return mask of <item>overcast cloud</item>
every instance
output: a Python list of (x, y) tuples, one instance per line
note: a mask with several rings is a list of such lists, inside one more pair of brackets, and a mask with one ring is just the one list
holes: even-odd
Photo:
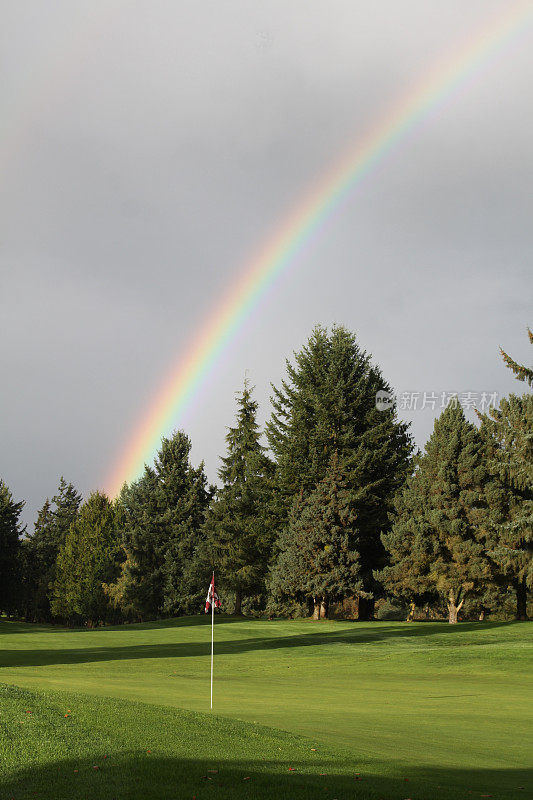
[[(2, 130), (0, 134), (1, 216), (1, 474), (17, 498), (27, 500), (27, 522), (63, 475), (85, 493), (101, 484), (171, 364), (184, 352), (219, 297), (313, 183), (439, 62), (477, 35), (491, 17), (510, 10), (512, 3), (487, 0), (410, 0), (327, 2), (175, 2), (18, 1), (1, 3)], [(334, 216), (323, 233), (285, 273), (230, 348), (184, 418), (174, 421), (192, 436), (194, 462), (204, 459), (210, 479), (215, 480), (226, 427), (233, 422), (234, 397), (248, 369), (264, 420), (269, 416), (269, 382), (281, 380), (285, 358), (304, 343), (314, 325), (340, 323), (353, 330), (397, 391), (521, 391), (497, 355), (500, 343), (517, 358), (530, 361), (525, 331), (531, 315), (533, 83), (533, 27), (530, 23), (499, 56), (494, 56), (391, 153)], [(417, 445), (424, 446), (438, 409), (400, 413), (412, 422)]]

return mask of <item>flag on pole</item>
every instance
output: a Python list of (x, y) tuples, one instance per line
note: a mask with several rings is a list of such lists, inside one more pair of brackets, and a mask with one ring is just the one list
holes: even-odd
[(206, 599), (205, 613), (207, 614), (211, 610), (211, 679), (210, 684), (211, 688), (210, 695), (211, 700), (210, 704), (211, 710), (213, 707), (213, 679), (214, 657), (214, 612), (215, 608), (220, 608), (220, 602), (215, 589), (215, 583), (214, 570)]
[(220, 602), (217, 594), (215, 589), (214, 572), (208, 591), (205, 608), (206, 615), (211, 609), (212, 603), (214, 606), (214, 608), (220, 608)]

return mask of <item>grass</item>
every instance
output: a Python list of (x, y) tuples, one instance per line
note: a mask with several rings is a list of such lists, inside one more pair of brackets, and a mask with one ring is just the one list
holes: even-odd
[(5, 788), (0, 798), (13, 798), (215, 798), (371, 798), (429, 800), (489, 796), (503, 800), (524, 796), (533, 788), (530, 772), (531, 678), (531, 627), (526, 623), (465, 623), (454, 628), (442, 623), (372, 623), (242, 620), (221, 617), (216, 620), (215, 714), (209, 713), (209, 620), (199, 617), (89, 631), (1, 622), (0, 681), (24, 688), (6, 688), (1, 696)]

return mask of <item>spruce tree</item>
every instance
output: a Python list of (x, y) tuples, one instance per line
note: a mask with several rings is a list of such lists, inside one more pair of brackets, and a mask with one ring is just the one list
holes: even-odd
[(359, 606), (361, 619), (372, 617), (374, 599), (381, 590), (372, 573), (384, 563), (384, 550), (379, 534), (388, 529), (393, 496), (406, 477), (409, 468), (412, 444), (407, 425), (397, 421), (394, 407), (381, 411), (376, 406), (376, 396), (379, 391), (391, 392), (391, 388), (367, 354), (359, 348), (354, 335), (342, 327), (334, 327), (329, 334), (324, 328), (316, 327), (307, 343), (295, 356), (293, 364), (287, 361), (287, 376), (279, 388), (273, 387), (273, 413), (267, 428), (268, 439), (277, 463), (280, 485), (288, 511), (295, 496), (302, 492), (304, 497), (312, 492), (325, 475), (333, 453), (337, 453), (340, 470), (345, 479), (358, 529), (357, 545), (362, 583)]
[(15, 502), (7, 485), (0, 478), (0, 612), (11, 614), (20, 606), (20, 552), (21, 538), (24, 532), (24, 527), (20, 522), (20, 515), (25, 501)]
[(212, 494), (205, 475), (203, 463), (197, 468), (192, 467), (189, 461), (191, 442), (183, 432), (177, 431), (169, 439), (164, 437), (153, 467), (145, 466), (144, 473), (139, 480), (123, 488), (119, 499), (124, 514), (123, 541), (126, 554), (124, 599), (130, 609), (135, 609), (137, 614), (144, 617), (156, 617), (163, 614), (188, 613), (199, 608), (205, 588), (192, 568), (193, 555), (199, 540), (206, 510)]
[(392, 529), (381, 536), (391, 562), (376, 576), (391, 594), (409, 602), (423, 602), (438, 600), (447, 605), (450, 623), (455, 623), (467, 599), (476, 599), (481, 606), (494, 584), (493, 564), (487, 550), (490, 511), (486, 491), (493, 485), (485, 459), (483, 440), (475, 427), (466, 420), (459, 404), (450, 404), (436, 421), (424, 454), (417, 459), (416, 469), (396, 498)]
[(281, 532), (277, 542), (278, 555), (271, 572), (270, 589), (274, 598), (293, 598), (312, 601), (315, 619), (327, 617), (329, 602), (363, 591), (357, 545), (358, 529), (350, 494), (340, 469), (338, 455), (334, 452), (325, 476), (305, 499), (303, 493), (295, 498), (287, 528)]
[[(121, 510), (121, 528), (124, 553), (124, 575), (122, 581), (122, 595), (123, 603), (133, 610), (139, 619), (156, 618), (163, 604), (162, 541), (163, 536), (158, 523), (158, 493), (157, 478), (153, 468), (145, 465), (144, 474), (130, 485), (124, 484), (118, 499)], [(119, 590), (118, 586), (112, 585), (108, 591), (115, 596)]]
[(27, 618), (33, 621), (49, 621), (51, 617), (50, 603), (55, 575), (56, 562), (59, 551), (65, 540), (71, 525), (76, 519), (81, 501), (81, 497), (72, 484), (67, 482), (61, 477), (57, 493), (51, 500), (47, 499), (40, 510), (32, 533), (24, 543), (25, 575), (24, 579), (25, 613)]
[(211, 568), (216, 569), (217, 583), (235, 593), (234, 614), (241, 614), (242, 599), (264, 592), (266, 575), (274, 536), (276, 518), (273, 491), (274, 465), (265, 453), (257, 420), (257, 404), (252, 398), (252, 391), (246, 380), (243, 390), (237, 397), (237, 419), (235, 427), (230, 427), (226, 436), (227, 454), (223, 457), (219, 476), (223, 483), (207, 515), (204, 531), (205, 537), (199, 551), (199, 559), (204, 565), (205, 578)]
[(112, 610), (103, 586), (117, 577), (120, 557), (120, 547), (119, 534), (115, 522), (115, 507), (106, 495), (100, 492), (93, 492), (81, 507), (79, 513), (70, 528), (58, 554), (51, 609), (54, 615), (70, 621), (95, 623), (109, 620), (112, 615)]
[[(39, 511), (33, 534), (22, 541), (21, 546), (21, 555), (23, 567), (22, 576), (23, 612), (27, 621), (36, 622), (46, 621), (51, 618), (48, 595), (50, 581), (48, 577), (49, 564), (43, 569), (42, 561), (39, 550), (39, 544), (46, 534), (44, 533), (51, 527), (53, 519), (51, 502), (47, 499)], [(55, 566), (56, 552), (52, 564)]]
[[(479, 414), (482, 424), (481, 430), (485, 434), (488, 444), (489, 466), (494, 476), (501, 484), (506, 495), (507, 505), (507, 517), (504, 523), (493, 528), (491, 553), (502, 573), (510, 582), (516, 594), (516, 619), (527, 619), (528, 590), (533, 589), (533, 394), (529, 392), (522, 395), (511, 394), (508, 398), (503, 398), (499, 407), (490, 409), (489, 414)], [(533, 370), (516, 362), (501, 349), (505, 363), (515, 374), (518, 379), (527, 383), (531, 387), (533, 383)], [(529, 340), (533, 345), (533, 333), (528, 329)]]
[(76, 489), (61, 476), (57, 493), (52, 499), (53, 507), (53, 530), (51, 534), (52, 541), (50, 543), (52, 548), (59, 547), (63, 544), (70, 527), (77, 517), (81, 502), (81, 495)]

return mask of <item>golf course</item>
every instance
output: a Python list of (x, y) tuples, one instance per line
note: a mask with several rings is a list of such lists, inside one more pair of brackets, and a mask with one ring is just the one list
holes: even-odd
[(470, 623), (326, 622), (259, 620), (219, 616), (215, 626), (214, 709), (209, 708), (210, 650), (210, 618), (196, 617), (96, 629), (70, 629), (5, 621), (1, 623), (1, 798), (66, 798), (338, 798), (415, 799), (484, 797), (503, 798), (527, 797), (533, 788), (531, 776), (531, 629), (528, 623)]

